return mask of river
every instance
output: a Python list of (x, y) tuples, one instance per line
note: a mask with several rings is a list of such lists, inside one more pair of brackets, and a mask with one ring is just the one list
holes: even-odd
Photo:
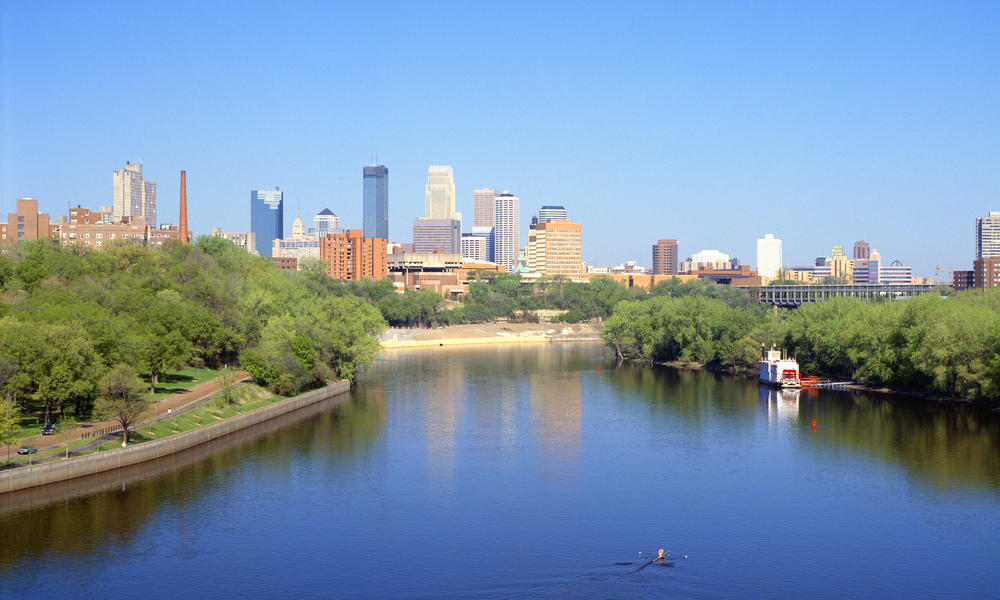
[[(130, 476), (125, 483), (74, 483), (84, 494), (38, 492), (36, 505), (0, 511), (0, 598), (79, 596), (328, 598), (994, 598), (1000, 547), (1000, 417), (961, 405), (929, 405), (919, 401), (833, 390), (784, 394), (758, 387), (753, 381), (705, 372), (616, 363), (608, 350), (591, 343), (455, 347), (386, 351), (345, 403), (320, 409), (302, 420), (156, 473)], [(660, 546), (675, 560), (649, 562)]]

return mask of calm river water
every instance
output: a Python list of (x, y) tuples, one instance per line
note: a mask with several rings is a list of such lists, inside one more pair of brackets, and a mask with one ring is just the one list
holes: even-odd
[[(940, 407), (834, 390), (783, 396), (747, 381), (708, 373), (616, 364), (606, 349), (591, 345), (540, 344), (386, 351), (348, 401), (202, 458), (77, 496), (0, 512), (0, 598), (74, 597), (463, 598), (995, 598), (1000, 561), (1000, 417), (954, 406)], [(660, 546), (679, 559), (662, 566), (648, 561)]]

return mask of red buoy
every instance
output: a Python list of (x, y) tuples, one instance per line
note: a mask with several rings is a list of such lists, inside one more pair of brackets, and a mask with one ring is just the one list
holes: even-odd
[(817, 420), (813, 419), (812, 424), (812, 428), (815, 429), (816, 429), (816, 421)]

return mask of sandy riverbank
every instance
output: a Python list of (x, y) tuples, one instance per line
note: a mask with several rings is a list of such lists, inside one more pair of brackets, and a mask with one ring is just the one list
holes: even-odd
[(387, 349), (433, 346), (509, 343), (533, 343), (586, 340), (600, 341), (600, 335), (603, 329), (603, 324), (554, 324), (550, 323), (528, 324), (491, 323), (484, 324), (460, 325), (437, 329), (390, 329), (383, 338), (382, 345)]

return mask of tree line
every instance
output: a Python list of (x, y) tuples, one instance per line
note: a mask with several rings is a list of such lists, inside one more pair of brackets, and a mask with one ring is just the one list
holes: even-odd
[(755, 371), (761, 348), (773, 344), (798, 357), (802, 374), (852, 380), (889, 388), (995, 403), (1000, 401), (1000, 290), (968, 291), (946, 296), (926, 294), (904, 300), (869, 303), (849, 298), (837, 298), (788, 310), (753, 306), (730, 295), (717, 296), (707, 288), (694, 292), (655, 296), (619, 303), (603, 328), (603, 340), (622, 358), (649, 362), (691, 361), (733, 370)]
[(281, 272), (266, 260), (252, 256), (223, 239), (206, 236), (189, 245), (170, 242), (158, 250), (135, 244), (118, 243), (99, 250), (61, 245), (48, 239), (24, 242), (0, 248), (0, 392), (4, 401), (0, 412), (19, 410), (49, 422), (71, 408), (78, 418), (91, 415), (107, 377), (121, 364), (147, 374), (151, 392), (162, 373), (187, 365), (215, 368), (241, 363), (259, 383), (278, 393), (289, 395), (335, 378), (352, 380), (372, 363), (380, 348), (377, 337), (386, 326), (379, 310), (356, 295), (351, 288), (317, 271)]

